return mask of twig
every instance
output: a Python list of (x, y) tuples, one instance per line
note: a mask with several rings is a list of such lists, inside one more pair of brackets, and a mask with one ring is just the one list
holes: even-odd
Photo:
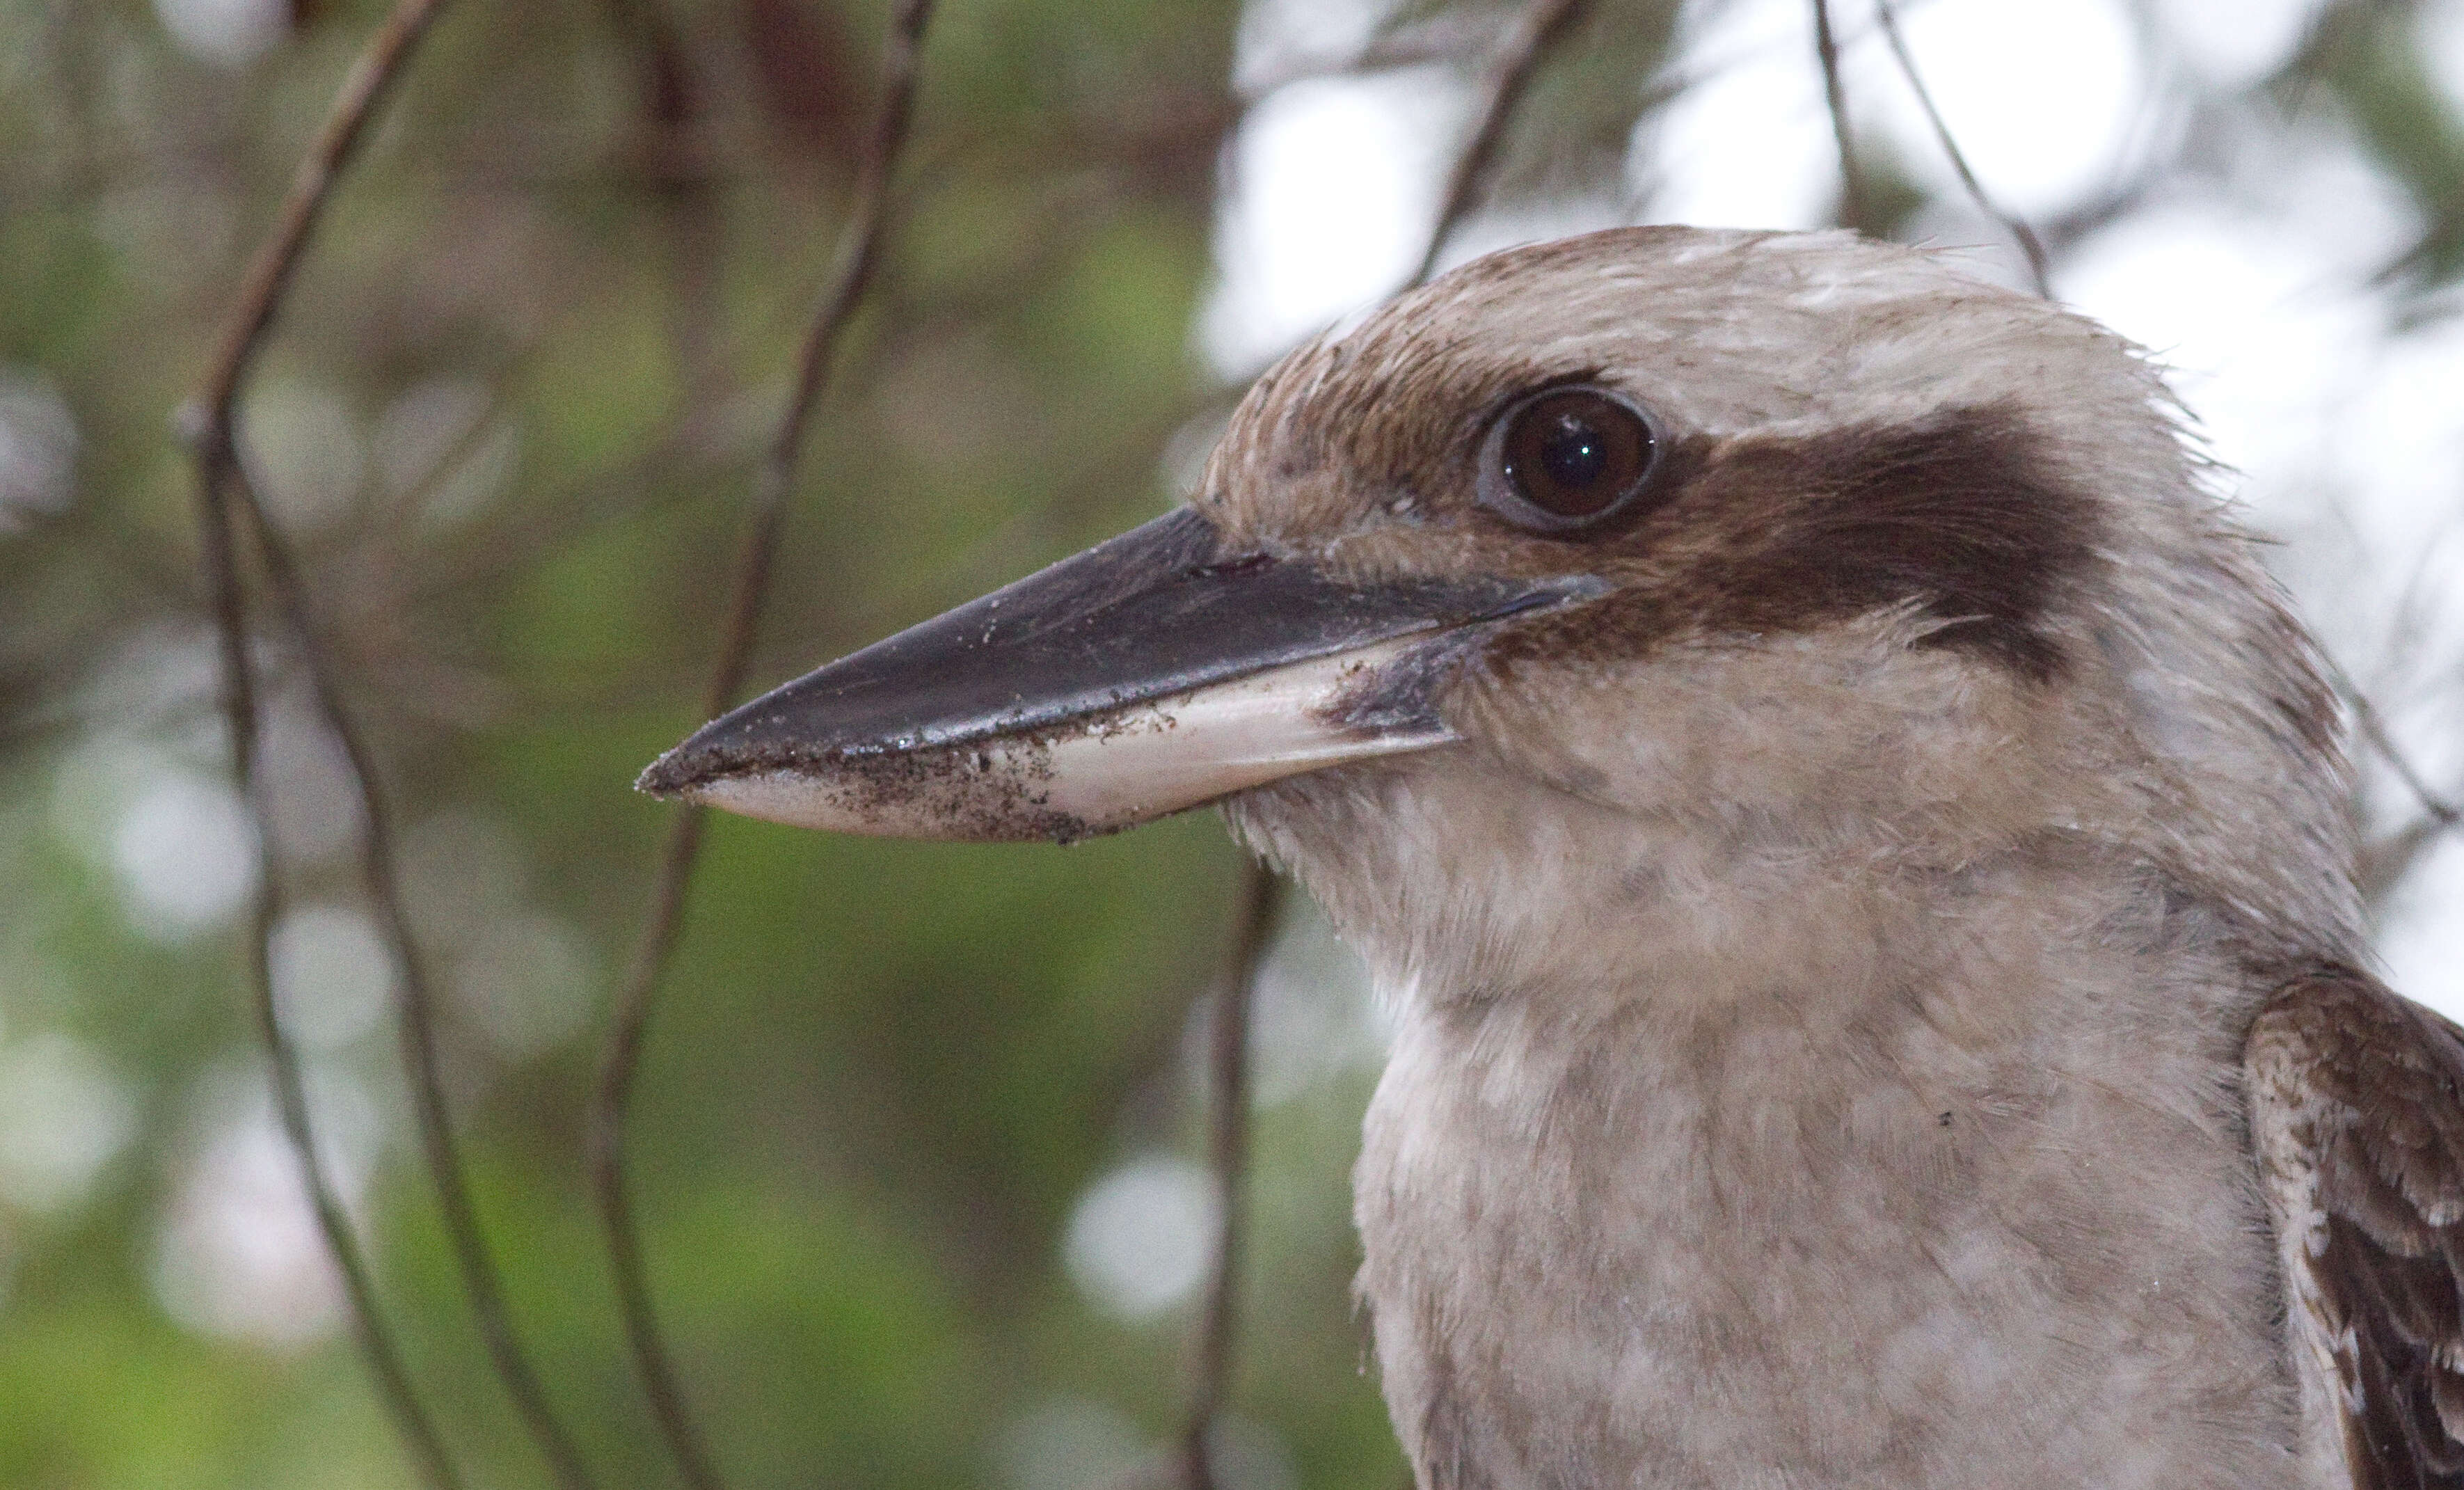
[(636, 150), (673, 260), (671, 269), (678, 283), (669, 316), (688, 400), (702, 393), (712, 366), (712, 342), (721, 318), (715, 304), (717, 213), (713, 208), (714, 184), (694, 161), (694, 133), (704, 118), (692, 58), (662, 0), (606, 0), (610, 20), (641, 55), (641, 127)]
[[(192, 443), (206, 455), (227, 463), (235, 459), (231, 434), (236, 389), (249, 372), (307, 245), (326, 207), (338, 173), (353, 157), (376, 107), (442, 8), (443, 0), (399, 0), (346, 74), (329, 114), (297, 166), (274, 230), (247, 268), (238, 301), (205, 383), (187, 414)], [(222, 438), (218, 449), (209, 442), (217, 433)]]
[(321, 1235), (344, 1283), (355, 1338), (424, 1481), (436, 1490), (457, 1490), (461, 1480), (411, 1381), (377, 1306), (370, 1273), (353, 1230), (317, 1151), (299, 1059), (279, 1020), (272, 978), (271, 942), (282, 907), (265, 783), (256, 769), (257, 712), (245, 610), (221, 469), (229, 462), (214, 460), (201, 445), (196, 502), (201, 552), (219, 638), (224, 714), (237, 784), (253, 827), (256, 881), (248, 956), (255, 1017), (271, 1063), (279, 1118), (297, 1162)]
[[(1238, 1277), (1243, 1243), (1249, 1120), (1248, 1026), (1256, 976), (1282, 897), (1280, 885), (1264, 863), (1252, 862), (1246, 873), (1240, 923), (1217, 977), (1209, 1053), (1208, 1159), (1218, 1205), (1218, 1226), (1192, 1362), (1192, 1381), (1180, 1446), (1179, 1490), (1216, 1490), (1207, 1450), (1212, 1427), (1227, 1396), (1237, 1319)], [(1582, 18), (1589, 0), (1534, 0), (1492, 57), (1485, 106), (1450, 178), (1447, 193), (1409, 285), (1423, 284), (1433, 273), (1443, 247), (1471, 210), (1502, 135), (1550, 47)]]
[[(275, 231), (249, 266), (236, 311), (201, 392), (182, 415), (199, 466), (201, 500), (213, 532), (210, 540), (233, 597), (223, 613), (227, 655), (235, 646), (227, 633), (244, 618), (231, 554), (234, 505), (252, 520), (269, 581), (298, 639), (319, 704), (353, 769), (365, 816), (363, 868), (401, 973), (399, 1011), (423, 1145), (471, 1304), (496, 1372), (565, 1490), (588, 1490), (592, 1482), (574, 1446), (550, 1409), (514, 1332), (470, 1197), (444, 1107), (430, 1014), (429, 984), (391, 872), (390, 819), (370, 756), (341, 698), (311, 621), (295, 563), (263, 512), (236, 452), (236, 399), (343, 168), (354, 156), (377, 105), (441, 9), (441, 0), (401, 0), (346, 76), (334, 106), (297, 170)], [(242, 681), (246, 667), (244, 632), (236, 645)]]
[[(932, 0), (900, 0), (885, 44), (881, 99), (858, 180), (837, 271), (805, 337), (792, 395), (756, 477), (721, 643), (705, 695), (705, 717), (720, 714), (739, 691), (768, 589), (781, 521), (811, 414), (827, 379), (837, 345), (862, 300), (878, 263), (888, 214), (889, 186), (909, 131), (916, 89), (921, 42), (933, 10)], [(686, 805), (672, 822), (653, 888), (649, 917), (622, 988), (589, 1118), (593, 1181), (633, 1364), (673, 1458), (693, 1490), (717, 1490), (721, 1482), (693, 1421), (653, 1305), (627, 1171), (626, 1128), (629, 1103), (660, 981), (675, 942), (702, 837), (702, 808)]]
[(2448, 824), (2427, 811), (2400, 828), (2363, 844), (2356, 855), (2355, 882), (2365, 906), (2375, 909), (2387, 894), (2409, 874), (2421, 856), (2447, 829)]
[(339, 689), (339, 670), (326, 653), (295, 560), (241, 470), (234, 465), (231, 490), (253, 527), (270, 589), (295, 636), (321, 716), (341, 747), (363, 811), (362, 873), (400, 975), (397, 1016), (422, 1148), (470, 1306), (492, 1365), (559, 1484), (566, 1490), (591, 1490), (594, 1481), (577, 1445), (558, 1416), (522, 1346), (473, 1198), (446, 1102), (435, 1015), (434, 986), (407, 912), (395, 870), (392, 807), (370, 749)]
[(1813, 0), (1815, 44), (1824, 83), (1826, 99), (1838, 158), (1842, 190), (1842, 218), (1850, 227), (1864, 230), (1867, 199), (1861, 169), (1854, 150), (1838, 55), (1828, 0)]
[(2354, 711), (2356, 722), (2366, 742), (2382, 756), (2421, 804), (2431, 820), (2440, 828), (2452, 827), (2464, 820), (2464, 811), (2431, 788), (2390, 735), (2375, 707), (2356, 689), (2348, 689), (2348, 697)]
[(1507, 125), (1529, 88), (1549, 50), (1587, 13), (1591, 0), (1531, 0), (1501, 41), (1486, 69), (1484, 102), (1476, 124), (1450, 175), (1435, 228), (1410, 282), (1416, 285), (1429, 279), (1447, 241), (1468, 213), (1495, 160)]
[(2365, 904), (2374, 904), (2407, 874), (2422, 853), (2443, 834), (2464, 821), (2464, 809), (2431, 788), (2389, 733), (2375, 707), (2347, 673), (2331, 664), (2332, 678), (2341, 695), (2350, 704), (2362, 739), (2387, 762), (2422, 806), (2422, 813), (2406, 825), (2362, 846), (2357, 857), (2355, 879)]
[(1469, 49), (1467, 42), (1485, 27), (1485, 17), (1467, 11), (1450, 11), (1388, 27), (1352, 54), (1287, 54), (1237, 88), (1243, 104), (1255, 104), (1281, 88), (1296, 82), (1337, 77), (1364, 77), (1385, 72), (1459, 60)]
[(1984, 189), (1947, 126), (1920, 74), (1901, 30), (1891, 0), (1875, 0), (1881, 31), (1902, 73), (1922, 108), (1943, 150), (1977, 208), (2013, 235), (2027, 260), (2035, 289), (2041, 297), (2052, 298), (2046, 250), (2038, 235), (2024, 218), (1996, 205)]
[(2401, 828), (2363, 845), (2357, 858), (2356, 882), (2366, 903), (2376, 903), (2407, 874), (2419, 858), (2437, 839), (2464, 821), (2464, 810), (2431, 787), (2392, 737), (2372, 703), (2345, 679), (2345, 691), (2364, 740), (2385, 760), (2421, 805), (2422, 813)]
[(1209, 1433), (1227, 1394), (1237, 1317), (1238, 1277), (1243, 1251), (1248, 1136), (1248, 1037), (1253, 989), (1280, 902), (1276, 879), (1263, 862), (1251, 861), (1245, 870), (1240, 919), (1214, 990), (1209, 1048), (1208, 1159), (1218, 1206), (1218, 1222), (1201, 1315), (1192, 1355), (1190, 1391), (1181, 1446), (1181, 1483), (1185, 1490), (1212, 1490), (1214, 1482), (1208, 1457)]
[(235, 778), (254, 828), (256, 874), (249, 961), (257, 1022), (272, 1066), (278, 1112), (324, 1242), (342, 1279), (357, 1342), (424, 1481), (439, 1490), (456, 1490), (461, 1481), (378, 1310), (365, 1258), (318, 1153), (299, 1060), (279, 1019), (272, 981), (271, 940), (282, 904), (265, 782), (256, 768), (257, 709), (244, 587), (240, 576), (230, 496), (243, 479), (234, 435), (236, 392), (253, 362), (291, 277), (324, 210), (336, 174), (350, 160), (377, 105), (435, 16), (441, 0), (401, 0), (358, 56), (290, 186), (275, 230), (247, 267), (238, 300), (199, 393), (180, 411), (179, 426), (194, 459), (201, 561), (217, 625), (225, 717)]
[[(1263, 863), (1253, 862), (1247, 869), (1240, 924), (1217, 976), (1209, 1059), (1208, 1160), (1219, 1209), (1202, 1315), (1193, 1349), (1192, 1380), (1179, 1454), (1179, 1490), (1216, 1490), (1206, 1450), (1212, 1427), (1229, 1392), (1245, 1206), (1249, 1114), (1248, 1025), (1257, 974), (1282, 897), (1280, 884)], [(1581, 19), (1589, 0), (1534, 0), (1492, 58), (1483, 113), (1455, 165), (1446, 196), (1408, 289), (1428, 280), (1446, 242), (1468, 214), (1504, 131), (1549, 48)]]

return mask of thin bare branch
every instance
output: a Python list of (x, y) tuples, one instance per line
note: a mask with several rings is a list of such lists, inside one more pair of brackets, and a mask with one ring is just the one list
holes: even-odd
[(2366, 697), (2340, 674), (2343, 690), (2353, 710), (2357, 727), (2365, 742), (2386, 761), (2420, 804), (2421, 813), (2406, 825), (2363, 845), (2357, 859), (2356, 879), (2365, 904), (2374, 905), (2400, 882), (2436, 840), (2464, 821), (2464, 808), (2431, 787), (2385, 727), (2384, 720)]
[[(291, 279), (326, 208), (338, 174), (352, 158), (377, 107), (442, 8), (443, 0), (400, 0), (353, 63), (326, 118), (297, 168), (274, 230), (248, 265), (237, 304), (191, 409), (191, 438), (218, 459), (232, 459), (231, 434), (235, 393), (252, 368)], [(218, 431), (224, 439), (218, 451), (205, 438)]]
[(1243, 104), (1253, 104), (1290, 83), (1333, 77), (1364, 77), (1406, 68), (1456, 61), (1473, 50), (1475, 39), (1487, 26), (1486, 16), (1465, 8), (1414, 19), (1384, 29), (1356, 50), (1344, 53), (1291, 52), (1256, 70), (1253, 77), (1238, 81), (1238, 94)]
[(370, 118), (435, 17), (442, 0), (401, 0), (354, 61), (322, 125), (296, 171), (275, 225), (246, 269), (237, 301), (199, 392), (182, 410), (179, 423), (195, 465), (200, 555), (219, 643), (224, 712), (237, 783), (254, 827), (256, 872), (249, 962), (256, 1017), (271, 1063), (278, 1113), (324, 1242), (344, 1283), (355, 1339), (424, 1482), (440, 1490), (455, 1490), (462, 1481), (382, 1319), (363, 1253), (319, 1154), (298, 1058), (279, 1019), (272, 983), (271, 939), (281, 911), (281, 888), (265, 784), (256, 767), (258, 714), (245, 595), (231, 498), (244, 490), (234, 433), (235, 401), (330, 197), (333, 182), (354, 154)]
[(715, 184), (694, 162), (695, 132), (704, 127), (706, 115), (692, 55), (662, 0), (606, 0), (610, 22), (639, 55), (641, 101), (635, 157), (650, 186), (651, 209), (670, 247), (671, 270), (676, 288), (667, 314), (688, 400), (701, 392), (715, 366), (714, 341), (724, 318), (716, 313), (718, 213), (715, 210)]
[(1812, 0), (1817, 56), (1824, 81), (1826, 100), (1838, 159), (1842, 191), (1842, 220), (1852, 227), (1864, 228), (1868, 199), (1860, 166), (1854, 149), (1837, 48), (1828, 0)]
[[(1208, 1157), (1219, 1216), (1200, 1320), (1192, 1351), (1191, 1385), (1178, 1456), (1178, 1490), (1216, 1490), (1207, 1450), (1212, 1428), (1228, 1395), (1238, 1316), (1238, 1276), (1243, 1249), (1250, 1106), (1247, 1044), (1254, 984), (1283, 896), (1280, 883), (1263, 863), (1252, 862), (1246, 871), (1240, 921), (1216, 979), (1209, 1050)], [(1584, 17), (1589, 0), (1533, 0), (1492, 55), (1482, 111), (1451, 175), (1443, 203), (1410, 283), (1415, 287), (1431, 277), (1444, 246), (1474, 207), (1506, 129), (1549, 50)]]
[[(1178, 1490), (1216, 1490), (1207, 1450), (1213, 1425), (1228, 1396), (1237, 1325), (1238, 1277), (1244, 1235), (1250, 1099), (1247, 1039), (1257, 972), (1282, 900), (1281, 885), (1262, 862), (1247, 868), (1240, 922), (1217, 976), (1209, 1058), (1208, 1158), (1219, 1214), (1202, 1311), (1192, 1351), (1191, 1385), (1178, 1455)], [(1415, 287), (1430, 278), (1444, 246), (1473, 208), (1506, 129), (1549, 50), (1584, 17), (1589, 0), (1534, 0), (1501, 42), (1490, 61), (1483, 109), (1451, 175), (1444, 201), (1410, 283)]]
[(2431, 788), (2392, 737), (2376, 709), (2356, 688), (2346, 690), (2357, 725), (2366, 743), (2383, 757), (2420, 803), (2431, 821), (2443, 829), (2464, 821), (2464, 810)]
[(2448, 828), (2448, 824), (2427, 811), (2400, 828), (2362, 844), (2356, 856), (2355, 881), (2365, 907), (2376, 910), (2388, 893), (2409, 875), (2421, 857)]
[(1207, 1450), (1213, 1424), (1227, 1396), (1238, 1314), (1238, 1279), (1243, 1252), (1248, 1148), (1249, 1033), (1252, 994), (1281, 898), (1274, 875), (1261, 861), (1246, 866), (1240, 918), (1215, 984), (1209, 1043), (1208, 1160), (1218, 1207), (1218, 1220), (1201, 1315), (1191, 1357), (1191, 1384), (1182, 1437), (1180, 1480), (1184, 1490), (1214, 1490)]
[(231, 741), (234, 776), (253, 826), (256, 885), (253, 899), (249, 967), (255, 1019), (271, 1063), (277, 1110), (321, 1235), (344, 1284), (355, 1339), (424, 1482), (435, 1490), (458, 1490), (461, 1480), (380, 1313), (364, 1255), (316, 1147), (300, 1062), (279, 1019), (272, 980), (271, 941), (283, 906), (265, 782), (254, 765), (259, 735), (246, 610), (220, 463), (201, 459), (196, 491), (200, 548), (218, 634), (225, 726)]
[(2385, 760), (2420, 804), (2422, 811), (2405, 825), (2362, 845), (2357, 856), (2355, 878), (2365, 905), (2374, 906), (2400, 882), (2437, 839), (2464, 821), (2464, 808), (2431, 787), (2389, 732), (2375, 706), (2346, 671), (2331, 663), (2329, 671), (2336, 690), (2351, 708), (2362, 741)]
[(576, 1443), (558, 1416), (520, 1341), (469, 1185), (445, 1099), (433, 979), (409, 920), (394, 867), (393, 809), (371, 749), (339, 689), (340, 669), (325, 649), (297, 564), (237, 465), (230, 490), (253, 528), (269, 586), (298, 648), (322, 720), (341, 749), (362, 809), (361, 869), (399, 975), (397, 1017), (420, 1141), (466, 1296), (492, 1365), (559, 1484), (566, 1490), (591, 1490), (594, 1481)]
[[(860, 171), (838, 266), (804, 340), (793, 391), (755, 481), (722, 639), (705, 695), (705, 717), (721, 713), (739, 692), (767, 594), (782, 518), (813, 410), (827, 381), (837, 347), (871, 282), (885, 237), (890, 185), (907, 140), (918, 80), (921, 42), (933, 11), (932, 0), (900, 0), (886, 39), (879, 105)], [(702, 839), (702, 808), (686, 806), (674, 818), (652, 891), (649, 914), (625, 981), (603, 1060), (590, 1123), (593, 1180), (633, 1364), (671, 1455), (693, 1490), (717, 1490), (722, 1483), (692, 1416), (655, 1312), (627, 1172), (626, 1129), (630, 1099), (661, 977), (674, 946)]]
[(1493, 165), (1507, 127), (1551, 49), (1577, 24), (1589, 11), (1591, 0), (1532, 0), (1502, 38), (1485, 70), (1483, 101), (1475, 125), (1451, 173), (1433, 231), (1410, 282), (1417, 285), (1431, 277), (1443, 248), (1473, 207)]
[[(297, 568), (249, 484), (237, 452), (235, 403), (341, 176), (361, 144), (373, 114), (441, 9), (441, 0), (400, 0), (346, 75), (334, 104), (297, 168), (273, 232), (248, 266), (235, 310), (200, 392), (182, 414), (198, 468), (208, 560), (217, 591), (229, 692), (246, 692), (247, 734), (253, 736), (253, 697), (247, 679), (245, 612), (234, 556), (234, 509), (251, 518), (270, 583), (299, 642), (319, 707), (353, 767), (366, 819), (362, 849), (368, 887), (402, 974), (400, 1014), (424, 1146), (470, 1299), (494, 1366), (565, 1490), (588, 1490), (592, 1483), (570, 1439), (550, 1411), (510, 1325), (499, 1286), (472, 1206), (442, 1103), (426, 973), (391, 874), (390, 817), (369, 755), (341, 697), (310, 620)], [(412, 1445), (424, 1463), (440, 1458), (416, 1405), (406, 1396), (395, 1402), (396, 1414), (422, 1422)], [(315, 1184), (316, 1157), (305, 1127), (292, 1132)], [(379, 1373), (393, 1395), (399, 1368)], [(266, 1033), (279, 1044), (280, 1028), (269, 1019)]]
[(2041, 297), (2052, 298), (2047, 252), (2036, 232), (2024, 218), (1993, 202), (1974, 174), (1924, 81), (1903, 33), (1891, 0), (1875, 0), (1881, 29), (1902, 73), (1924, 112), (1940, 145), (1977, 208), (2013, 234), (2027, 260), (2034, 287)]

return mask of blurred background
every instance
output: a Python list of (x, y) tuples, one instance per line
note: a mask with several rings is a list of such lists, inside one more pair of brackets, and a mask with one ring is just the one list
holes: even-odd
[[(316, 609), (399, 805), (406, 900), (440, 981), (448, 1092), (518, 1326), (605, 1485), (673, 1484), (628, 1369), (584, 1178), (583, 1117), (606, 1020), (670, 811), (628, 791), (635, 771), (694, 724), (749, 484), (847, 208), (887, 8), (865, 0), (534, 0), (449, 8), (341, 189), (241, 406), (245, 462), (303, 559)], [(368, 0), (0, 0), (0, 1485), (386, 1487), (416, 1482), (359, 1358), (272, 1102), (245, 978), (253, 830), (231, 786), (176, 407), (202, 375), (243, 264), (379, 7)], [(1210, 814), (1069, 849), (909, 846), (717, 821), (641, 1079), (634, 1180), (653, 1278), (689, 1391), (731, 1483), (1094, 1490), (1147, 1462), (1173, 1432), (1215, 1202), (1201, 1163), (1203, 992), (1235, 921), (1242, 865)], [(950, 0), (935, 23), (882, 276), (847, 344), (797, 487), (752, 676), (764, 687), (1144, 518), (1177, 499), (1246, 380), (1299, 339), (1379, 300), (1412, 274), (1511, 7), (1316, 0)], [(1991, 201), (2043, 236), (2055, 291), (2161, 356), (2387, 748), (2361, 751), (2380, 946), (2398, 989), (2464, 1016), (2464, 834), (2440, 831), (2464, 770), (2464, 0), (1902, 0), (1907, 49)], [(1865, 0), (1837, 0), (1841, 81), (1866, 188), (1844, 202), (1808, 0), (1600, 0), (1545, 61), (1478, 211), (1444, 257), (1623, 221), (1861, 229), (1958, 250), (1979, 274), (2026, 283), (2013, 236), (1959, 181)], [(482, 1356), (416, 1152), (393, 1024), (394, 972), (356, 871), (359, 809), (290, 644), (261, 637), (273, 842), (289, 899), (271, 943), (277, 1007), (305, 1057), (314, 1117), (409, 1365), (474, 1486), (546, 1482)], [(1402, 1476), (1351, 1304), (1347, 1172), (1382, 1047), (1360, 971), (1306, 904), (1290, 905), (1258, 988), (1253, 1248), (1219, 1471), (1238, 1490), (1395, 1486)]]

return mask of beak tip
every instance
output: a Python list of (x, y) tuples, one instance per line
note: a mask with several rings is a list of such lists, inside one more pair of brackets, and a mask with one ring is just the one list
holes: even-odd
[(706, 785), (724, 769), (707, 757), (706, 752), (694, 750), (695, 740), (689, 739), (657, 756), (635, 779), (634, 790), (661, 800), (688, 800), (698, 795), (698, 789)]

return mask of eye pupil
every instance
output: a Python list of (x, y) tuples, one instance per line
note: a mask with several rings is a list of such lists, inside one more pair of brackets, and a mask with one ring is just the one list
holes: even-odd
[(1572, 388), (1544, 393), (1510, 411), (1504, 422), (1498, 470), (1526, 509), (1511, 503), (1492, 504), (1529, 526), (1559, 528), (1601, 516), (1639, 488), (1655, 451), (1652, 434), (1639, 414), (1620, 400), (1595, 389)]
[(1550, 479), (1561, 489), (1589, 489), (1598, 484), (1608, 466), (1607, 445), (1600, 431), (1574, 415), (1561, 413), (1542, 437), (1540, 460)]

